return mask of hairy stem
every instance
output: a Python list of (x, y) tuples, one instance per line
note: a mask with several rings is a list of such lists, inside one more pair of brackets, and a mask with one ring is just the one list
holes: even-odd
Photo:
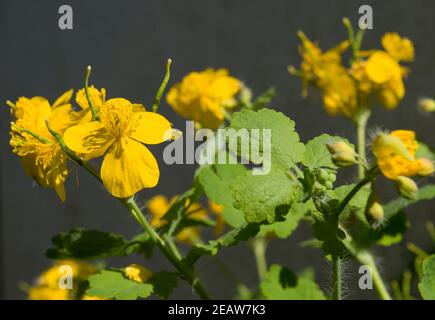
[(342, 298), (341, 274), (341, 258), (337, 255), (333, 255), (332, 262), (333, 282), (332, 295), (332, 299), (335, 300), (341, 300)]
[(252, 240), (252, 246), (256, 262), (259, 279), (261, 281), (265, 279), (267, 275), (266, 249), (267, 246), (266, 241), (263, 237), (257, 237)]

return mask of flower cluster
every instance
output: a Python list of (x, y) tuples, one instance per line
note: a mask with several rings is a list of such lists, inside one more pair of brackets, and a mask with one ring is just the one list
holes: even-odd
[[(365, 51), (359, 50), (361, 39), (351, 39), (342, 42), (334, 48), (324, 51), (315, 43), (308, 39), (302, 31), (298, 33), (302, 43), (299, 49), (302, 60), (299, 71), (291, 65), (289, 69), (290, 73), (301, 77), (303, 82), (303, 95), (306, 96), (308, 91), (308, 85), (314, 85), (322, 94), (324, 107), (329, 115), (343, 115), (352, 119), (361, 110), (370, 109), (376, 104), (380, 104), (389, 109), (394, 109), (403, 98), (405, 93), (403, 80), (409, 72), (407, 68), (403, 67), (399, 62), (411, 62), (414, 58), (414, 49), (413, 44), (409, 39), (400, 37), (397, 33), (388, 33), (384, 35), (381, 41), (384, 50), (375, 50)], [(348, 67), (343, 62), (343, 53), (351, 47), (353, 56)]]
[(14, 104), (10, 102), (15, 120), (11, 124), (11, 138), (10, 143), (14, 152), (19, 156), (26, 172), (42, 186), (55, 189), (60, 199), (64, 202), (66, 197), (64, 183), (68, 173), (68, 158), (55, 135), (61, 138), (69, 149), (85, 160), (104, 157), (101, 168), (101, 179), (107, 190), (116, 197), (126, 198), (145, 188), (153, 188), (159, 181), (159, 168), (156, 159), (144, 144), (158, 144), (172, 137), (171, 123), (163, 116), (155, 112), (146, 111), (143, 105), (133, 103), (123, 98), (106, 99), (106, 89), (98, 90), (92, 86), (78, 91), (75, 99), (79, 108), (74, 108), (70, 102), (74, 90), (69, 90), (51, 105), (45, 98), (39, 97), (28, 98), (22, 97)]

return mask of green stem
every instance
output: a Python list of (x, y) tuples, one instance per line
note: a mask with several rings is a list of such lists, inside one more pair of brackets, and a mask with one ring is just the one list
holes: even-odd
[(99, 119), (91, 96), (89, 90), (88, 84), (91, 71), (91, 66), (87, 66), (85, 80), (84, 86), (85, 84), (85, 93), (88, 104), (92, 115), (92, 119), (93, 121), (97, 121)]
[(335, 300), (341, 300), (342, 298), (341, 274), (341, 258), (337, 255), (333, 255), (332, 262), (333, 280), (332, 299)]
[(361, 180), (364, 176), (365, 169), (363, 164), (366, 162), (366, 147), (365, 142), (366, 132), (366, 128), (367, 122), (371, 114), (370, 110), (364, 108), (356, 115), (355, 120), (357, 127), (357, 145), (359, 160), (363, 162), (363, 163), (359, 163), (358, 170), (358, 176)]
[(260, 281), (264, 280), (267, 276), (267, 272), (266, 251), (266, 246), (267, 248), (266, 240), (262, 237), (255, 237), (252, 242), (252, 246), (256, 262), (259, 279)]
[(210, 299), (207, 293), (198, 278), (195, 277), (193, 273), (191, 268), (182, 261), (179, 256), (178, 249), (175, 253), (171, 246), (166, 246), (166, 244), (156, 231), (151, 227), (146, 219), (143, 214), (141, 210), (133, 198), (133, 197), (126, 199), (119, 199), (124, 206), (130, 211), (132, 215), (149, 235), (154, 244), (158, 246), (160, 250), (176, 268), (185, 278), (192, 287), (202, 299)]
[(344, 243), (349, 252), (358, 260), (361, 264), (369, 266), (371, 273), (373, 281), (374, 286), (381, 299), (386, 300), (390, 300), (392, 299), (377, 268), (375, 261), (371, 253), (365, 250), (357, 250), (350, 241), (344, 241)]
[(168, 58), (167, 62), (165, 75), (163, 80), (156, 94), (154, 101), (152, 105), (152, 110), (153, 112), (157, 112), (160, 102), (161, 99), (170, 77), (170, 69), (172, 62), (172, 60)]
[[(335, 213), (337, 218), (337, 219), (353, 197), (355, 196), (358, 191), (368, 183), (372, 181), (373, 178), (371, 174), (368, 174), (366, 177), (359, 181), (359, 183), (355, 185), (352, 189), (346, 196), (340, 204)], [(375, 171), (376, 167), (368, 171), (371, 173)]]
[[(117, 198), (130, 212), (137, 222), (141, 225), (145, 232), (149, 234), (151, 240), (183, 276), (185, 279), (192, 287), (202, 299), (210, 299), (198, 278), (196, 278), (191, 267), (186, 264), (182, 259), (178, 251), (174, 249), (171, 245), (167, 245), (163, 239), (159, 235), (150, 225), (132, 196), (126, 199), (122, 198)], [(74, 161), (81, 166), (99, 181), (102, 182), (101, 178), (97, 171), (85, 161), (76, 155), (72, 150), (68, 148), (60, 135), (52, 129), (47, 120), (46, 122), (47, 128), (54, 137), (59, 143), (63, 152), (69, 156)]]

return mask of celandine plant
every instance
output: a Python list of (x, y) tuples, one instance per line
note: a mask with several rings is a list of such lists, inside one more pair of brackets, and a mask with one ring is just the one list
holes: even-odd
[[(52, 104), (43, 97), (20, 98), (14, 103), (8, 101), (13, 118), (10, 143), (14, 153), (18, 155), (27, 174), (37, 181), (40, 186), (54, 189), (61, 200), (66, 201), (65, 181), (68, 175), (69, 162), (75, 162), (100, 182), (116, 201), (120, 201), (143, 230), (130, 240), (116, 234), (78, 228), (56, 235), (46, 256), (55, 260), (53, 267), (42, 273), (34, 285), (26, 288), (30, 299), (139, 299), (153, 295), (167, 299), (181, 280), (187, 282), (201, 299), (212, 299), (194, 269), (198, 261), (209, 255), (227, 278), (234, 283), (238, 299), (342, 299), (342, 271), (343, 257), (351, 257), (365, 266), (381, 299), (410, 299), (411, 271), (405, 271), (402, 282), (386, 283), (371, 252), (374, 246), (388, 246), (401, 242), (408, 225), (405, 208), (417, 202), (435, 198), (435, 184), (418, 187), (415, 178), (432, 176), (435, 155), (428, 146), (417, 140), (414, 131), (407, 129), (377, 132), (369, 143), (373, 156), (366, 156), (366, 124), (376, 104), (395, 109), (405, 94), (404, 79), (408, 71), (400, 62), (411, 62), (415, 56), (412, 41), (389, 32), (381, 39), (383, 49), (361, 50), (363, 31), (354, 32), (349, 21), (344, 19), (349, 38), (326, 53), (300, 31), (302, 60), (300, 70), (290, 66), (289, 71), (303, 80), (304, 94), (310, 84), (321, 92), (326, 112), (346, 116), (357, 124), (357, 147), (342, 137), (323, 134), (304, 143), (300, 141), (294, 122), (284, 114), (268, 107), (274, 95), (273, 88), (253, 100), (250, 89), (224, 69), (192, 72), (170, 89), (166, 97), (168, 104), (182, 117), (195, 121), (196, 127), (224, 131), (229, 139), (215, 145), (213, 137), (208, 136), (207, 158), (217, 160), (203, 162), (197, 168), (191, 188), (179, 195), (159, 195), (139, 202), (137, 193), (143, 189), (155, 187), (159, 180), (159, 165), (147, 146), (181, 138), (168, 120), (157, 112), (170, 75), (170, 60), (162, 83), (150, 108), (123, 98), (106, 98), (106, 90), (89, 86), (90, 66), (87, 70), (84, 87), (75, 96), (77, 107), (72, 105), (73, 90), (67, 91)], [(317, 285), (311, 272), (294, 273), (286, 267), (266, 262), (266, 251), (275, 238), (288, 239), (302, 220), (312, 225), (314, 238), (304, 244), (320, 248), (332, 265), (331, 292), (325, 292)], [(237, 279), (217, 256), (219, 251), (244, 242), (249, 242), (256, 260), (259, 279), (258, 287), (249, 288)], [(408, 248), (416, 254), (415, 272), (418, 276), (418, 289), (423, 299), (435, 299), (435, 257), (409, 242)], [(172, 266), (171, 270), (149, 270), (147, 263), (129, 265), (124, 268), (104, 267), (94, 262), (108, 257), (138, 254), (146, 258), (159, 250)], [(376, 183), (382, 176), (394, 182), (398, 197), (389, 201), (381, 200), (376, 188)], [(337, 185), (336, 177), (342, 167), (358, 167), (358, 180), (351, 184)], [(342, 61), (346, 50), (350, 50), (350, 62), (346, 66)], [(428, 223), (427, 230), (435, 240), (434, 224)], [(271, 135), (249, 134), (266, 130)], [(426, 110), (430, 101), (422, 101)], [(204, 229), (212, 229), (213, 233), (204, 233)]]

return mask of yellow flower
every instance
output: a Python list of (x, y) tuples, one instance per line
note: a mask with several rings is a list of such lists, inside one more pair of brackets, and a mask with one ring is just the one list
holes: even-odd
[(147, 281), (152, 276), (152, 272), (148, 269), (140, 265), (136, 264), (131, 264), (123, 269), (124, 275), (129, 279), (138, 282), (142, 283)]
[(389, 134), (383, 133), (379, 134), (374, 140), (372, 146), (373, 152), (377, 159), (377, 163), (384, 176), (395, 181), (400, 176), (410, 177), (417, 175), (426, 176), (432, 174), (434, 170), (432, 162), (425, 158), (415, 158), (415, 155), (418, 148), (418, 143), (415, 139), (415, 132), (407, 130), (396, 130)]
[(414, 47), (412, 42), (410, 39), (401, 37), (396, 33), (388, 33), (383, 36), (381, 41), (384, 48), (392, 57), (398, 61), (411, 62), (414, 60)]
[[(177, 197), (175, 196), (168, 200), (165, 196), (161, 195), (157, 195), (152, 198), (147, 202), (147, 206), (148, 210), (152, 217), (150, 223), (153, 226), (157, 228), (164, 226), (167, 222), (161, 219), (165, 214), (172, 204), (176, 201)], [(177, 233), (177, 240), (188, 243), (193, 243), (197, 241), (200, 235), (200, 228), (195, 226), (184, 228)], [(185, 214), (187, 216), (191, 219), (198, 220), (204, 220), (207, 216), (207, 211), (198, 203), (188, 203), (186, 206), (187, 210)]]
[(64, 289), (55, 288), (55, 289), (47, 287), (43, 287), (39, 286), (37, 287), (32, 287), (28, 292), (28, 299), (31, 300), (69, 300), (69, 294), (68, 290)]
[[(78, 298), (79, 282), (86, 280), (89, 275), (94, 274), (97, 270), (95, 266), (83, 261), (68, 259), (70, 260), (58, 260), (48, 269), (41, 274), (37, 280), (36, 285), (28, 290), (28, 299), (33, 300), (66, 300)], [(64, 270), (61, 269), (62, 266), (67, 266), (71, 268), (73, 280), (73, 289), (70, 290), (59, 287), (59, 283), (60, 277), (65, 275)]]
[(94, 296), (90, 296), (86, 295), (84, 296), (83, 296), (81, 300), (107, 300), (107, 299)]
[(47, 129), (45, 121), (47, 120), (55, 131), (62, 135), (67, 128), (76, 123), (76, 117), (69, 103), (72, 94), (72, 90), (65, 92), (51, 107), (46, 98), (38, 97), (29, 98), (23, 97), (19, 98), (13, 109), (13, 113), (16, 119), (11, 125), (11, 137), (10, 144), (14, 153), (19, 156), (27, 174), (37, 181), (43, 187), (49, 187), (54, 189), (61, 200), (65, 201), (66, 196), (64, 186), (64, 182), (68, 174), (67, 161), (67, 157), (61, 150), (60, 146)]
[(224, 209), (224, 206), (216, 203), (212, 201), (209, 201), (208, 203), (210, 211), (211, 212), (216, 216), (216, 220), (215, 233), (217, 236), (222, 234), (224, 230), (226, 224), (222, 214)]
[[(76, 94), (76, 103), (83, 109), (79, 112), (79, 116), (81, 119), (80, 123), (92, 122), (92, 114), (90, 110), (88, 100), (87, 100), (85, 88), (81, 88)], [(96, 113), (99, 114), (100, 109), (106, 101), (106, 97), (107, 97), (105, 88), (101, 88), (100, 90), (96, 89), (92, 84), (88, 89), (90, 98), (92, 101), (95, 108)], [(141, 104), (133, 103), (133, 112), (138, 112), (145, 111), (145, 107)]]
[(340, 114), (348, 117), (352, 117), (357, 106), (357, 95), (355, 83), (346, 68), (342, 65), (341, 58), (342, 53), (349, 47), (349, 41), (344, 41), (337, 46), (324, 52), (317, 45), (307, 38), (303, 32), (297, 33), (302, 40), (302, 44), (299, 48), (299, 52), (302, 58), (301, 67), (301, 75), (303, 83), (303, 96), (306, 96), (308, 92), (308, 84), (312, 84), (322, 92), (324, 108), (331, 115), (336, 115)]
[(386, 52), (380, 51), (376, 51), (368, 58), (365, 68), (368, 79), (378, 86), (379, 89), (378, 96), (379, 101), (388, 109), (394, 109), (405, 95), (405, 89), (402, 77), (404, 75), (404, 71), (396, 60)]
[(216, 129), (223, 123), (224, 119), (225, 109), (233, 107), (235, 104), (234, 96), (239, 92), (241, 86), (240, 81), (233, 77), (229, 76), (228, 70), (224, 69), (215, 70), (210, 68), (200, 72), (193, 72), (184, 77), (181, 82), (172, 87), (168, 93), (167, 98), (168, 104), (180, 115), (185, 118), (193, 120), (200, 124), (201, 126), (212, 129)]
[(144, 144), (159, 144), (166, 140), (171, 131), (171, 125), (166, 118), (156, 113), (150, 112), (134, 112), (132, 103), (124, 98), (109, 99), (102, 105), (99, 113), (100, 121), (94, 121), (70, 127), (65, 133), (64, 140), (67, 146), (77, 153), (97, 157), (104, 155), (104, 159), (101, 168), (101, 177), (104, 185), (109, 192), (116, 197), (126, 198), (145, 188), (152, 188), (158, 183), (160, 171), (156, 159)]

